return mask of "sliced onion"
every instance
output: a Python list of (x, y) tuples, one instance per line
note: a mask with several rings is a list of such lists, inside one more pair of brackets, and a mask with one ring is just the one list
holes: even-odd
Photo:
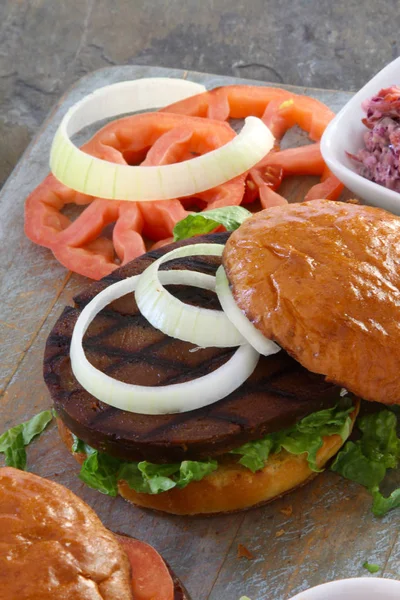
[[(143, 386), (124, 383), (109, 376), (96, 368), (87, 360), (82, 343), (85, 332), (96, 315), (111, 302), (135, 290), (140, 276), (134, 276), (111, 285), (98, 294), (83, 310), (79, 316), (72, 335), (70, 354), (72, 370), (79, 383), (97, 399), (119, 409), (142, 414), (169, 414), (194, 410), (213, 403), (227, 396), (240, 386), (252, 373), (258, 361), (259, 355), (249, 344), (241, 345), (231, 358), (219, 368), (205, 376), (183, 383), (164, 386)], [(200, 274), (187, 271), (164, 271), (159, 274), (160, 280), (165, 284), (183, 283), (196, 286), (201, 279), (210, 283), (209, 276)]]
[(55, 177), (70, 188), (89, 195), (109, 199), (140, 201), (164, 200), (196, 194), (217, 186), (247, 171), (262, 159), (273, 147), (274, 138), (266, 125), (257, 117), (248, 117), (240, 134), (227, 144), (204, 155), (177, 164), (158, 166), (133, 166), (117, 164), (93, 157), (77, 148), (69, 138), (81, 129), (101, 119), (128, 112), (161, 107), (204, 91), (203, 86), (185, 80), (162, 78), (153, 78), (115, 84), (97, 90), (72, 107), (64, 117), (55, 135), (51, 149), (50, 166)]
[(266, 338), (247, 318), (237, 305), (232, 294), (225, 271), (221, 264), (216, 273), (216, 284), (215, 288), (219, 301), (224, 312), (228, 318), (250, 345), (258, 351), (261, 355), (268, 356), (278, 352), (282, 349), (272, 341)]
[(201, 347), (233, 347), (246, 343), (246, 341), (222, 310), (211, 310), (186, 304), (171, 294), (161, 285), (159, 269), (160, 265), (175, 258), (196, 255), (210, 255), (221, 256), (225, 246), (218, 244), (195, 244), (175, 249), (161, 257), (150, 265), (141, 275), (135, 293), (136, 301), (140, 311), (151, 324), (165, 334), (178, 339), (189, 342)]

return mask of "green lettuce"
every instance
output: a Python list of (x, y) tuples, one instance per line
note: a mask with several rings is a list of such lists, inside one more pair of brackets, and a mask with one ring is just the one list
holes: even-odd
[(264, 467), (271, 453), (277, 453), (284, 449), (289, 453), (297, 455), (306, 453), (309, 466), (312, 471), (319, 472), (316, 461), (317, 453), (323, 443), (323, 437), (328, 435), (339, 434), (344, 442), (349, 435), (351, 428), (351, 421), (350, 414), (353, 410), (351, 400), (347, 398), (341, 400), (337, 406), (316, 412), (304, 418), (291, 428), (265, 436), (262, 440), (247, 443), (230, 452), (234, 454), (243, 455), (239, 462), (254, 472), (258, 471)]
[(372, 574), (377, 573), (380, 569), (381, 568), (380, 566), (376, 564), (372, 564), (367, 562), (364, 562), (362, 566)]
[(48, 410), (40, 413), (24, 423), (17, 425), (4, 432), (0, 437), (0, 453), (5, 454), (5, 464), (22, 470), (26, 470), (27, 460), (25, 447), (31, 442), (33, 438), (40, 434), (45, 429), (52, 419), (52, 412)]
[(236, 449), (230, 451), (231, 454), (237, 454), (242, 456), (239, 463), (251, 470), (253, 473), (263, 468), (265, 465), (271, 452), (273, 451), (275, 444), (274, 434), (271, 434), (260, 440), (249, 442)]
[(380, 517), (384, 516), (390, 511), (396, 508), (400, 508), (400, 488), (396, 488), (387, 498), (383, 496), (378, 489), (373, 490), (372, 493), (373, 499), (372, 510), (375, 516)]
[(252, 214), (248, 210), (240, 206), (229, 206), (225, 207), (188, 215), (187, 217), (176, 224), (173, 231), (174, 237), (174, 242), (195, 236), (209, 233), (221, 225), (228, 231), (233, 231), (239, 227)]
[(125, 462), (95, 450), (74, 436), (73, 448), (74, 452), (82, 452), (88, 455), (82, 466), (79, 476), (88, 486), (110, 496), (116, 496), (118, 491), (118, 480), (124, 480), (130, 488), (140, 493), (157, 494), (176, 487), (183, 488), (193, 481), (199, 481), (217, 469), (218, 465), (215, 460), (199, 461), (185, 461), (173, 464), (156, 464), (145, 461), (137, 462)]
[(343, 476), (364, 486), (369, 490), (373, 498), (372, 510), (375, 516), (383, 516), (389, 511), (400, 506), (400, 488), (393, 491), (389, 497), (384, 497), (380, 491), (380, 485), (383, 481), (388, 469), (397, 467), (400, 456), (400, 440), (396, 434), (397, 419), (396, 415), (387, 409), (382, 411), (362, 417), (357, 423), (362, 435), (360, 439), (355, 442), (347, 442), (343, 449), (339, 452), (331, 468)]
[(71, 448), (74, 453), (81, 453), (89, 455), (96, 451), (95, 450), (87, 444), (78, 438), (75, 434), (71, 433), (73, 441), (72, 446)]
[(117, 496), (118, 492), (118, 473), (120, 466), (120, 461), (104, 453), (100, 453), (95, 450), (89, 454), (83, 464), (79, 475), (80, 479), (90, 487), (110, 496)]
[(139, 463), (125, 463), (122, 467), (119, 473), (119, 477), (125, 481), (131, 489), (141, 493), (156, 494), (169, 490), (177, 486), (174, 480), (175, 473), (179, 472), (179, 465), (173, 464), (157, 465), (144, 461)]
[[(84, 452), (87, 456), (81, 468), (80, 477), (87, 485), (113, 497), (117, 494), (117, 485), (119, 480), (124, 480), (130, 488), (140, 493), (157, 494), (176, 488), (184, 488), (193, 481), (200, 481), (219, 467), (217, 461), (211, 459), (204, 461), (192, 461), (188, 460), (171, 464), (156, 464), (145, 461), (137, 462), (124, 462), (99, 452), (73, 436), (73, 452)], [(340, 434), (344, 440), (349, 434), (351, 421), (350, 417), (353, 407), (350, 399), (342, 399), (337, 406), (314, 413), (303, 419), (295, 426), (284, 431), (268, 435), (263, 439), (245, 444), (230, 453), (241, 455), (239, 462), (254, 472), (264, 467), (270, 454), (278, 452), (283, 448), (294, 454), (307, 453), (310, 467), (317, 472), (316, 457), (317, 451), (322, 445), (324, 435)]]

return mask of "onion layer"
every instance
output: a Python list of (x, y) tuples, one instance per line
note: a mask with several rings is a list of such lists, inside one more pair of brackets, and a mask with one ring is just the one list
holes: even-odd
[[(78, 319), (72, 336), (70, 354), (72, 370), (79, 383), (97, 399), (119, 409), (142, 414), (160, 414), (186, 412), (211, 404), (227, 396), (240, 386), (252, 373), (258, 361), (259, 355), (250, 345), (246, 344), (239, 347), (231, 358), (219, 368), (205, 376), (183, 383), (164, 386), (142, 386), (121, 382), (98, 370), (87, 360), (82, 343), (84, 335), (88, 327), (97, 314), (111, 302), (135, 290), (141, 275), (122, 280), (108, 287), (98, 294), (83, 310)], [(197, 286), (202, 274), (185, 271), (167, 271), (159, 273), (159, 278), (164, 284), (183, 283)]]
[(248, 117), (242, 130), (232, 141), (214, 151), (181, 163), (159, 166), (133, 166), (117, 164), (93, 157), (77, 148), (69, 138), (81, 129), (99, 120), (123, 113), (160, 107), (204, 91), (203, 86), (185, 80), (162, 78), (151, 78), (116, 84), (97, 90), (72, 107), (64, 117), (57, 131), (51, 148), (50, 167), (55, 177), (65, 185), (77, 191), (100, 198), (137, 201), (165, 200), (194, 195), (222, 184), (247, 171), (262, 159), (273, 147), (274, 138), (266, 125), (257, 117)]
[(225, 246), (218, 244), (195, 244), (175, 249), (161, 257), (150, 265), (140, 276), (135, 293), (136, 301), (140, 311), (151, 324), (165, 334), (175, 338), (195, 344), (201, 347), (233, 347), (246, 343), (246, 341), (224, 312), (219, 310), (212, 310), (188, 305), (172, 295), (162, 286), (159, 278), (162, 272), (158, 272), (160, 265), (175, 258), (197, 255), (210, 255), (221, 256)]
[(218, 269), (216, 275), (216, 283), (215, 288), (219, 301), (224, 312), (232, 323), (238, 330), (250, 345), (261, 354), (267, 356), (278, 352), (282, 349), (276, 344), (267, 338), (250, 322), (237, 305), (233, 297), (225, 271), (222, 265)]

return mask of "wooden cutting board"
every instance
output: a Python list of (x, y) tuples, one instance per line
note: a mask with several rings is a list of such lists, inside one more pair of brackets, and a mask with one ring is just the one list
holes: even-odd
[[(400, 544), (397, 527), (400, 514), (395, 512), (380, 520), (373, 517), (370, 511), (371, 499), (364, 489), (326, 471), (305, 487), (265, 507), (227, 516), (200, 518), (176, 517), (155, 513), (130, 506), (119, 498), (113, 499), (87, 488), (78, 478), (78, 466), (59, 440), (55, 427), (51, 425), (45, 433), (28, 448), (28, 469), (63, 484), (78, 494), (94, 508), (106, 526), (113, 530), (130, 534), (154, 545), (163, 555), (180, 577), (195, 600), (237, 600), (244, 594), (255, 600), (285, 600), (303, 589), (333, 579), (369, 575), (361, 565), (366, 561), (381, 565), (380, 576), (398, 578), (400, 570)], [(3, 189), (0, 198), (0, 280), (0, 432), (29, 418), (50, 405), (50, 399), (42, 378), (42, 360), (45, 341), (64, 305), (72, 303), (72, 297), (89, 282), (84, 278), (70, 273), (57, 263), (49, 250), (34, 245), (25, 238), (23, 230), (24, 201), (27, 195), (47, 174), (51, 140), (62, 117), (71, 105), (96, 88), (123, 80), (152, 76), (184, 77), (205, 84), (208, 88), (235, 83), (250, 83), (236, 78), (142, 66), (109, 67), (93, 73), (79, 81), (58, 103), (27, 150)], [(346, 92), (290, 87), (294, 92), (314, 96), (337, 112), (352, 95)], [(285, 192), (292, 201), (301, 200), (308, 183), (294, 179), (286, 183)], [(244, 545), (254, 558), (240, 557), (239, 546)]]

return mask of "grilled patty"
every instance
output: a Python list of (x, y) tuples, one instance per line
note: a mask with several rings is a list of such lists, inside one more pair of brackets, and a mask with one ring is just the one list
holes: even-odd
[[(325, 381), (324, 377), (309, 372), (283, 351), (270, 357), (261, 357), (253, 374), (242, 386), (223, 400), (198, 410), (172, 415), (143, 415), (120, 410), (99, 401), (83, 389), (72, 374), (69, 356), (69, 347), (74, 325), (83, 307), (98, 293), (108, 285), (125, 277), (139, 274), (153, 261), (176, 246), (190, 244), (194, 240), (187, 240), (144, 255), (100, 281), (93, 284), (75, 298), (76, 307), (66, 307), (54, 327), (47, 341), (44, 362), (44, 377), (59, 415), (72, 432), (91, 446), (123, 460), (165, 462), (205, 458), (222, 454), (247, 442), (290, 426), (308, 414), (334, 405), (339, 397), (339, 388)], [(129, 383), (145, 385), (161, 385), (183, 382), (208, 373), (222, 364), (231, 357), (234, 350), (219, 348), (194, 349), (194, 345), (168, 337), (154, 329), (139, 313), (132, 293), (111, 304), (96, 317), (85, 335), (84, 347), (90, 361), (105, 373)], [(210, 308), (219, 308), (218, 300), (212, 292), (184, 286), (169, 286), (170, 291), (184, 301)], [(221, 259), (215, 257), (189, 257), (166, 263), (165, 268), (191, 269), (213, 274)], [(216, 234), (195, 238), (198, 243), (225, 243), (229, 234)]]

